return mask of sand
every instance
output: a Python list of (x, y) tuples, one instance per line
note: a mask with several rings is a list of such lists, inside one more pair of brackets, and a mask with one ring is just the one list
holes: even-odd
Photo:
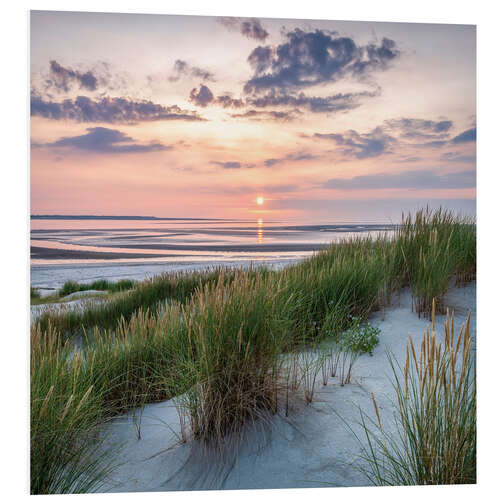
[(51, 260), (59, 260), (76, 259), (83, 260), (98, 259), (103, 260), (107, 259), (111, 260), (122, 259), (136, 259), (140, 258), (144, 259), (151, 258), (159, 258), (164, 257), (164, 254), (147, 254), (120, 252), (115, 251), (103, 252), (84, 250), (58, 249), (31, 245), (30, 250), (31, 254), (31, 258)]
[[(360, 447), (355, 437), (342, 420), (343, 419), (356, 427), (360, 408), (374, 415), (371, 397), (372, 390), (378, 402), (384, 427), (390, 431), (393, 425), (393, 393), (390, 368), (387, 361), (386, 350), (391, 351), (400, 362), (404, 363), (405, 345), (409, 333), (419, 342), (429, 321), (411, 312), (410, 293), (406, 291), (395, 297), (392, 306), (371, 316), (370, 323), (381, 328), (380, 341), (372, 356), (364, 355), (355, 363), (352, 383), (341, 387), (337, 378), (330, 378), (325, 388), (319, 379), (313, 404), (306, 406), (299, 397), (290, 416), (274, 415), (269, 430), (249, 429), (245, 436), (245, 443), (222, 464), (213, 457), (206, 457), (195, 444), (179, 442), (180, 428), (174, 400), (153, 404), (115, 419), (105, 426), (108, 436), (104, 446), (121, 446), (116, 453), (117, 462), (121, 463), (102, 490), (116, 492), (221, 489), (294, 488), (336, 486), (361, 486), (371, 484), (355, 467)], [(446, 298), (446, 305), (455, 310), (457, 326), (464, 322), (468, 310), (472, 309), (471, 334), (475, 350), (476, 314), (475, 283), (462, 288), (451, 289)], [(444, 315), (437, 318), (437, 339), (443, 339)], [(142, 436), (138, 440), (138, 427)]]

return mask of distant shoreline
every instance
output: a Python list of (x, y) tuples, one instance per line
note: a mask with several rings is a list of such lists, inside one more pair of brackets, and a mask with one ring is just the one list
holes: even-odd
[(68, 215), (46, 214), (32, 214), (29, 219), (46, 220), (179, 220), (202, 221), (231, 221), (236, 219), (206, 218), (178, 217), (167, 217), (145, 216), (128, 216), (94, 215)]

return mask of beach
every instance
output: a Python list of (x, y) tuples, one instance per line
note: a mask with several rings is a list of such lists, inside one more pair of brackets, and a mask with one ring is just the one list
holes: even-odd
[[(457, 460), (437, 464), (440, 475), (434, 483), (475, 483), (475, 342), (476, 338), (475, 223), (445, 211), (422, 211), (406, 217), (398, 228), (354, 231), (330, 227), (330, 245), (317, 228), (287, 233), (279, 251), (262, 252), (254, 261), (252, 243), (234, 243), (250, 237), (230, 234), (231, 243), (248, 251), (234, 251), (203, 229), (177, 231), (176, 239), (205, 239), (189, 245), (176, 241), (181, 257), (137, 257), (138, 247), (121, 249), (134, 255), (126, 259), (50, 259), (32, 264), (31, 349), (32, 437), (32, 463), (38, 491), (69, 491), (123, 492), (367, 486), (371, 484), (426, 484), (429, 472), (417, 479), (413, 472), (394, 479), (380, 458), (382, 440), (417, 431), (399, 417), (401, 394), (394, 391), (415, 380), (431, 406), (418, 425), (425, 427), (425, 434), (412, 443), (411, 455), (431, 437), (439, 444), (441, 428), (463, 426)], [(113, 253), (127, 240), (140, 240), (149, 253), (158, 234), (147, 229), (86, 231), (67, 228), (44, 235), (43, 243), (59, 252), (64, 244)], [(306, 242), (320, 247), (302, 256), (291, 239), (311, 239), (314, 233), (320, 241)], [(455, 386), (455, 359), (463, 359), (465, 385)], [(458, 408), (434, 421), (448, 397)], [(65, 450), (68, 444), (78, 450), (68, 471)], [(432, 402), (431, 391), (439, 381), (446, 396)], [(376, 457), (365, 461), (374, 441), (377, 445)], [(450, 480), (446, 471), (463, 462)], [(173, 252), (170, 246), (159, 242), (160, 252)], [(401, 471), (414, 466), (402, 461)], [(408, 406), (423, 405), (409, 398)], [(416, 372), (407, 367), (413, 358)], [(369, 463), (378, 469), (367, 472)]]
[(31, 285), (44, 293), (52, 292), (60, 287), (69, 279), (85, 283), (100, 278), (111, 280), (128, 279), (140, 280), (165, 272), (199, 270), (217, 266), (230, 267), (244, 267), (264, 265), (276, 268), (295, 263), (343, 238), (358, 235), (375, 235), (393, 231), (395, 225), (376, 223), (323, 223), (293, 224), (283, 221), (259, 219), (249, 220), (226, 220), (184, 219), (166, 220), (155, 218), (124, 219), (117, 217), (62, 217), (31, 220)]

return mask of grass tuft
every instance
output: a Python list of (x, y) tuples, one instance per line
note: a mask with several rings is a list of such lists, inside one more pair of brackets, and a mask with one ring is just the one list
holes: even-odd
[(97, 290), (114, 292), (118, 292), (131, 289), (135, 286), (135, 282), (133, 280), (123, 279), (116, 282), (112, 282), (104, 279), (100, 279), (87, 284), (84, 284), (69, 280), (64, 283), (63, 287), (58, 291), (58, 296), (63, 297), (76, 292), (91, 290)]
[(362, 472), (376, 485), (415, 485), (472, 484), (476, 483), (476, 387), (475, 364), (470, 349), (470, 314), (457, 335), (454, 331), (453, 316), (447, 315), (445, 326), (445, 339), (443, 343), (437, 343), (433, 312), (432, 317), (432, 328), (428, 328), (423, 338), (418, 356), (411, 336), (407, 344), (405, 366), (400, 370), (393, 358), (389, 357), (395, 380), (394, 386), (397, 399), (396, 418), (396, 434), (389, 433), (383, 428), (376, 400), (372, 397), (377, 420), (362, 414), (361, 422), (368, 444), (364, 447)]

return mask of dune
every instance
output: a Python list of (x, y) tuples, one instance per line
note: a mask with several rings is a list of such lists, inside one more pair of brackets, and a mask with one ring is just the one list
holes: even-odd
[[(319, 375), (313, 402), (307, 406), (298, 393), (287, 418), (282, 412), (272, 417), (268, 425), (248, 428), (240, 446), (229, 446), (223, 460), (219, 454), (211, 454), (192, 441), (180, 442), (181, 430), (175, 399), (145, 406), (113, 420), (103, 427), (106, 436), (103, 447), (116, 447), (116, 463), (120, 463), (101, 491), (118, 492), (275, 488), (296, 488), (338, 486), (365, 486), (371, 483), (357, 468), (360, 445), (345, 421), (358, 431), (359, 408), (374, 416), (371, 394), (375, 395), (385, 430), (394, 429), (392, 376), (386, 353), (391, 352), (399, 363), (404, 363), (405, 349), (408, 333), (416, 340), (421, 339), (429, 321), (411, 311), (411, 298), (409, 290), (393, 297), (391, 306), (370, 316), (369, 322), (381, 329), (379, 345), (374, 349), (373, 356), (362, 355), (355, 364), (351, 383), (341, 387), (338, 378), (329, 378), (327, 386), (323, 386)], [(455, 324), (461, 326), (471, 309), (471, 337), (473, 350), (475, 350), (476, 320), (476, 287), (474, 283), (461, 288), (453, 288), (445, 295), (445, 305), (455, 312)], [(436, 317), (437, 340), (443, 340), (445, 315)], [(357, 432), (359, 440), (363, 441), (362, 432)]]

